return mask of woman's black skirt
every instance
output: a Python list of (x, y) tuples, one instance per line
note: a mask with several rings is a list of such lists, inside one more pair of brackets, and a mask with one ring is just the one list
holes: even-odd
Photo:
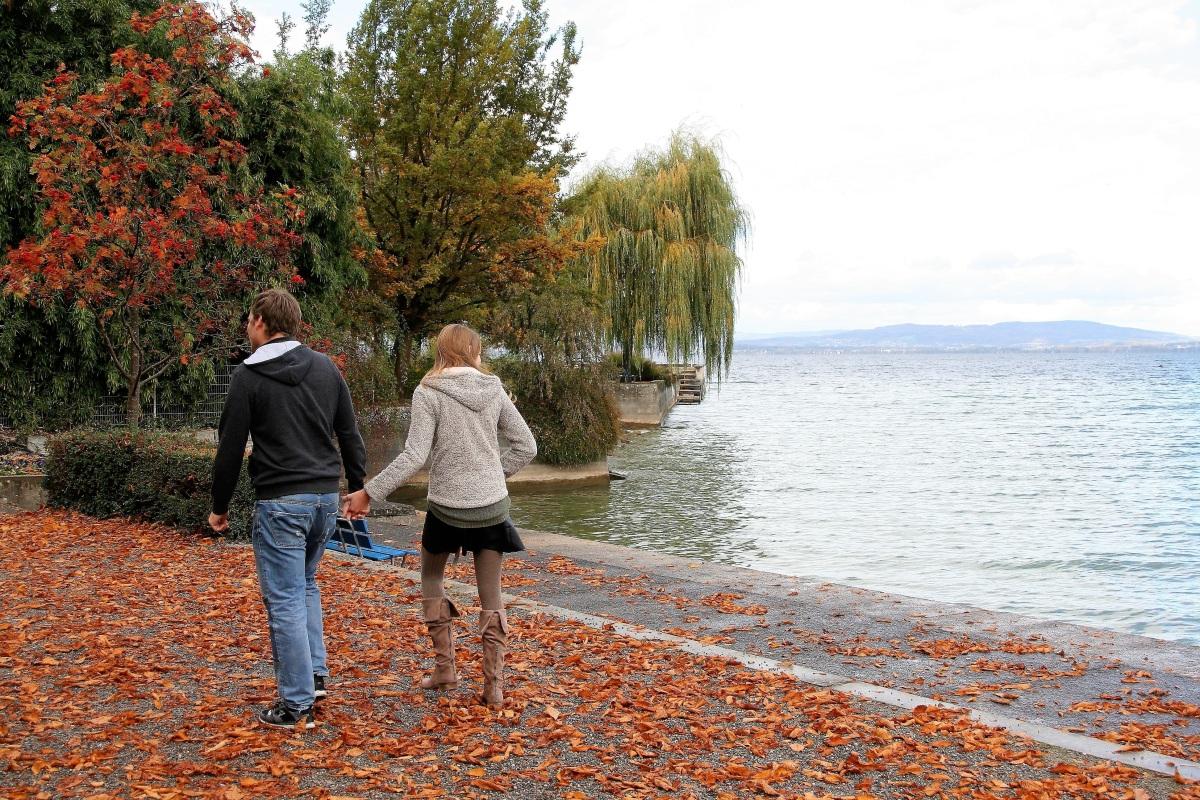
[(478, 528), (463, 528), (451, 525), (440, 519), (432, 512), (427, 512), (423, 528), (422, 547), (431, 553), (445, 553), (476, 552), (480, 550), (493, 550), (503, 553), (523, 551), (525, 548), (515, 527), (510, 520), (506, 519), (501, 523)]

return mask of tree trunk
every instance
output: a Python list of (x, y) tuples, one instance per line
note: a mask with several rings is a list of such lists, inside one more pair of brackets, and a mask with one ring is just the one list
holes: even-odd
[(141, 418), (140, 392), (143, 382), (143, 365), (140, 344), (140, 313), (136, 308), (128, 311), (127, 329), (130, 339), (128, 370), (126, 373), (127, 383), (126, 410), (126, 424), (133, 429), (139, 427)]
[(135, 380), (130, 383), (127, 389), (126, 408), (126, 422), (129, 427), (134, 428), (139, 428), (142, 412), (140, 398), (141, 382)]
[(141, 417), (140, 391), (142, 387), (142, 374), (143, 366), (140, 347), (140, 315), (137, 310), (131, 310), (129, 314), (132, 345), (130, 352), (129, 368), (127, 378), (126, 423), (130, 428), (139, 428)]

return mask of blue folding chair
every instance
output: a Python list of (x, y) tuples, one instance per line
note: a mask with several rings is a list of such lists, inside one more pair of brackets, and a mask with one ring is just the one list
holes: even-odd
[(333, 534), (327, 544), (326, 548), (374, 561), (389, 562), (399, 557), (402, 567), (409, 555), (416, 556), (420, 554), (416, 550), (396, 548), (373, 542), (365, 519), (350, 520), (339, 516)]

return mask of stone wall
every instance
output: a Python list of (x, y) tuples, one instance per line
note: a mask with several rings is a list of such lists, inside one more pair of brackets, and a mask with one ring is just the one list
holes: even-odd
[[(572, 466), (561, 466), (549, 465), (536, 462), (530, 464), (516, 474), (506, 480), (510, 492), (531, 491), (539, 491), (554, 487), (574, 486), (603, 485), (609, 483), (610, 475), (607, 458), (587, 464)], [(428, 471), (422, 468), (409, 482), (398, 489), (391, 495), (390, 499), (402, 501), (425, 497), (428, 485)]]
[(614, 384), (614, 393), (618, 404), (621, 424), (633, 426), (658, 426), (675, 403), (676, 399), (675, 386), (662, 380)]
[(46, 496), (43, 486), (44, 476), (39, 475), (0, 476), (0, 506), (5, 506), (28, 510), (36, 510), (45, 504)]

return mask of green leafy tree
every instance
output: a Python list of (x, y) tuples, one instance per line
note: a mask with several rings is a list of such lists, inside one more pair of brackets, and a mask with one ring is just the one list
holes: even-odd
[(86, 422), (96, 403), (106, 390), (106, 357), (96, 335), (94, 322), (88, 313), (65, 303), (53, 303), (44, 308), (0, 292), (0, 416), (21, 429), (56, 429)]
[(320, 38), (329, 30), (328, 15), (332, 5), (332, 0), (306, 0), (302, 4), (306, 26), (306, 50), (314, 52), (320, 50)]
[(662, 351), (671, 361), (688, 361), (701, 356), (709, 372), (720, 376), (728, 367), (732, 352), (737, 287), (743, 262), (736, 251), (747, 235), (748, 221), (716, 146), (693, 135), (674, 133), (665, 151), (648, 151), (627, 170), (600, 168), (585, 178), (565, 206), (579, 224), (579, 236), (602, 238), (605, 244), (584, 256), (591, 275), (591, 285), (606, 307), (606, 329), (621, 353), (624, 374), (630, 375), (636, 356)]
[(357, 259), (369, 243), (358, 221), (358, 190), (349, 151), (340, 133), (339, 120), (348, 113), (347, 103), (337, 90), (332, 51), (309, 48), (290, 56), (277, 49), (273, 62), (263, 69), (247, 72), (240, 77), (240, 109), (248, 169), (266, 186), (290, 186), (299, 190), (298, 206), (305, 214), (297, 232), (303, 237), (292, 258), (304, 282), (299, 291), (307, 320), (318, 322), (334, 316), (351, 288), (365, 285), (367, 275)]
[(367, 264), (372, 288), (392, 306), (396, 328), (391, 342), (397, 385), (404, 385), (415, 345), (445, 324), (514, 294), (560, 269), (577, 252), (571, 241), (555, 234), (551, 224), (560, 176), (576, 161), (571, 138), (560, 133), (573, 68), (578, 58), (573, 24), (551, 32), (541, 0), (526, 0), (520, 9), (505, 12), (496, 0), (370, 0), (350, 38), (344, 86), (351, 108), (347, 129), (356, 160), (366, 221), (376, 247)]
[(9, 253), (0, 268), (0, 291), (39, 304), (71, 303), (80, 314), (88, 314), (125, 389), (127, 419), (132, 426), (140, 421), (142, 388), (173, 367), (230, 349), (246, 296), (264, 283), (293, 275), (289, 254), (296, 241), (284, 217), (302, 216), (291, 188), (268, 197), (246, 169), (246, 147), (236, 140), (238, 112), (227, 99), (234, 71), (249, 60), (249, 19), (239, 13), (218, 21), (197, 1), (175, 0), (144, 16), (134, 15), (133, 28), (149, 40), (166, 39), (171, 54), (162, 58), (134, 45), (113, 53), (113, 75), (91, 91), (77, 90), (78, 77), (63, 70), (38, 97), (19, 103), (13, 123), (37, 153), (34, 163), (41, 212), (35, 232)]
[[(39, 307), (13, 297), (0, 297), (0, 413), (22, 427), (61, 426), (85, 419), (96, 399), (105, 391), (105, 357), (87, 315), (60, 303)], [(40, 95), (43, 84), (53, 79), (60, 64), (79, 76), (80, 86), (97, 85), (111, 74), (110, 54), (135, 38), (128, 21), (134, 12), (148, 12), (158, 5), (157, 0), (14, 0), (0, 10), (0, 53), (4, 53), (4, 65), (0, 72), (0, 120), (6, 129), (19, 101)], [(0, 135), (0, 259), (35, 228), (37, 214), (38, 190), (30, 169), (33, 157), (24, 138)]]
[(295, 28), (296, 24), (294, 20), (288, 12), (284, 11), (276, 22), (277, 32), (279, 43), (273, 55), (279, 60), (289, 55), (289, 44), (292, 32)]
[(298, 204), (306, 214), (299, 230), (303, 239), (293, 258), (304, 283), (295, 289), (311, 327), (310, 339), (338, 358), (358, 404), (371, 405), (393, 400), (396, 394), (391, 362), (383, 334), (394, 332), (389, 306), (367, 290), (364, 262), (373, 246), (362, 225), (357, 178), (342, 128), (350, 107), (338, 84), (335, 53), (319, 41), (328, 29), (329, 0), (311, 0), (303, 4), (304, 38), (299, 52), (289, 52), (289, 43), (295, 24), (287, 14), (278, 24), (279, 44), (266, 68), (247, 72), (241, 78), (241, 107), (250, 168), (267, 185), (288, 185), (300, 189)]

